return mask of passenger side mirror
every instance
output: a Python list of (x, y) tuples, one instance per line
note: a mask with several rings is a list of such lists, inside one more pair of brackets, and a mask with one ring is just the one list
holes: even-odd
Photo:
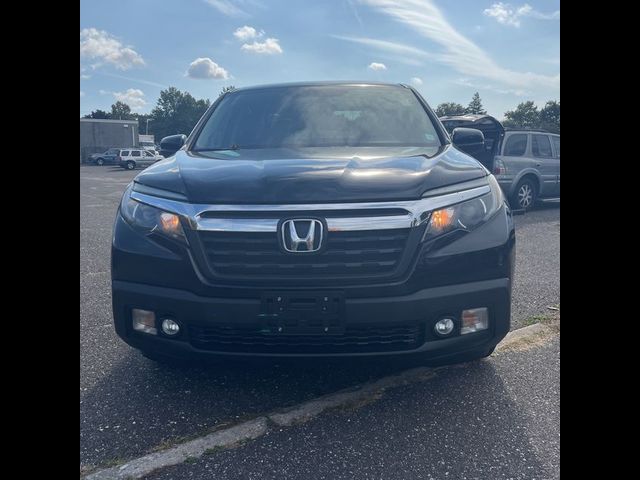
[(171, 135), (163, 138), (160, 143), (160, 154), (166, 158), (167, 158), (175, 154), (186, 142), (187, 136), (183, 134), (178, 134), (176, 135)]
[(453, 130), (452, 137), (452, 143), (458, 148), (468, 154), (474, 156), (483, 152), (485, 148), (485, 142), (483, 133), (479, 130), (471, 128), (458, 127)]

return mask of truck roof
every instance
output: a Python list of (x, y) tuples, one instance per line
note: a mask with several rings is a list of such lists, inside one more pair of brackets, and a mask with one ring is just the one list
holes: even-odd
[(318, 86), (390, 86), (402, 88), (412, 88), (404, 84), (398, 83), (379, 82), (371, 81), (307, 81), (303, 82), (296, 82), (268, 84), (243, 87), (235, 89), (231, 91), (242, 91), (264, 89), (272, 88), (293, 87)]
[(466, 114), (462, 115), (455, 115), (439, 117), (440, 121), (453, 120), (473, 122), (479, 122), (480, 120), (487, 119), (497, 122), (497, 119), (489, 115), (483, 114)]

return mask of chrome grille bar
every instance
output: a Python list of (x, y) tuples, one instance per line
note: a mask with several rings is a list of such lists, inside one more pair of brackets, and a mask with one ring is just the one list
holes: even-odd
[[(431, 211), (475, 198), (490, 192), (490, 187), (488, 185), (439, 196), (407, 201), (352, 203), (257, 205), (192, 204), (171, 199), (153, 196), (133, 190), (130, 197), (138, 201), (181, 216), (187, 221), (192, 229), (203, 231), (256, 232), (275, 232), (281, 216), (278, 212), (296, 212), (333, 211), (337, 213), (326, 219), (329, 231), (356, 231), (407, 228), (418, 226), (426, 220)], [(342, 217), (338, 214), (340, 210), (375, 210), (371, 217), (362, 216), (356, 217)], [(252, 212), (261, 213), (274, 212), (273, 218), (240, 218)], [(398, 215), (380, 216), (379, 212), (384, 209), (405, 210), (406, 214)], [(227, 218), (216, 218), (210, 215), (225, 212)], [(230, 212), (243, 213), (237, 218), (228, 218)]]

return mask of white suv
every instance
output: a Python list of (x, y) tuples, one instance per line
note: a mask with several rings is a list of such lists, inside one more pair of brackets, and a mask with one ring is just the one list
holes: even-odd
[(121, 149), (118, 158), (118, 164), (125, 169), (132, 170), (139, 166), (146, 167), (164, 158), (163, 156), (144, 149)]

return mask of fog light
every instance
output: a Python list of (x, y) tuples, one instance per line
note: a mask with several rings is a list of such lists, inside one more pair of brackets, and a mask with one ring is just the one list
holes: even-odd
[(437, 334), (441, 336), (445, 336), (450, 334), (453, 330), (455, 325), (453, 320), (450, 318), (444, 318), (435, 323), (434, 329)]
[(488, 329), (488, 312), (487, 308), (475, 308), (462, 311), (462, 317), (461, 334), (466, 334)]
[(149, 311), (140, 309), (132, 309), (132, 323), (134, 331), (138, 331), (149, 334), (157, 335), (157, 332), (155, 320), (155, 314), (153, 311)]
[(173, 336), (178, 334), (180, 330), (180, 327), (178, 323), (171, 319), (167, 318), (162, 321), (161, 327), (163, 332), (167, 335), (172, 336)]

